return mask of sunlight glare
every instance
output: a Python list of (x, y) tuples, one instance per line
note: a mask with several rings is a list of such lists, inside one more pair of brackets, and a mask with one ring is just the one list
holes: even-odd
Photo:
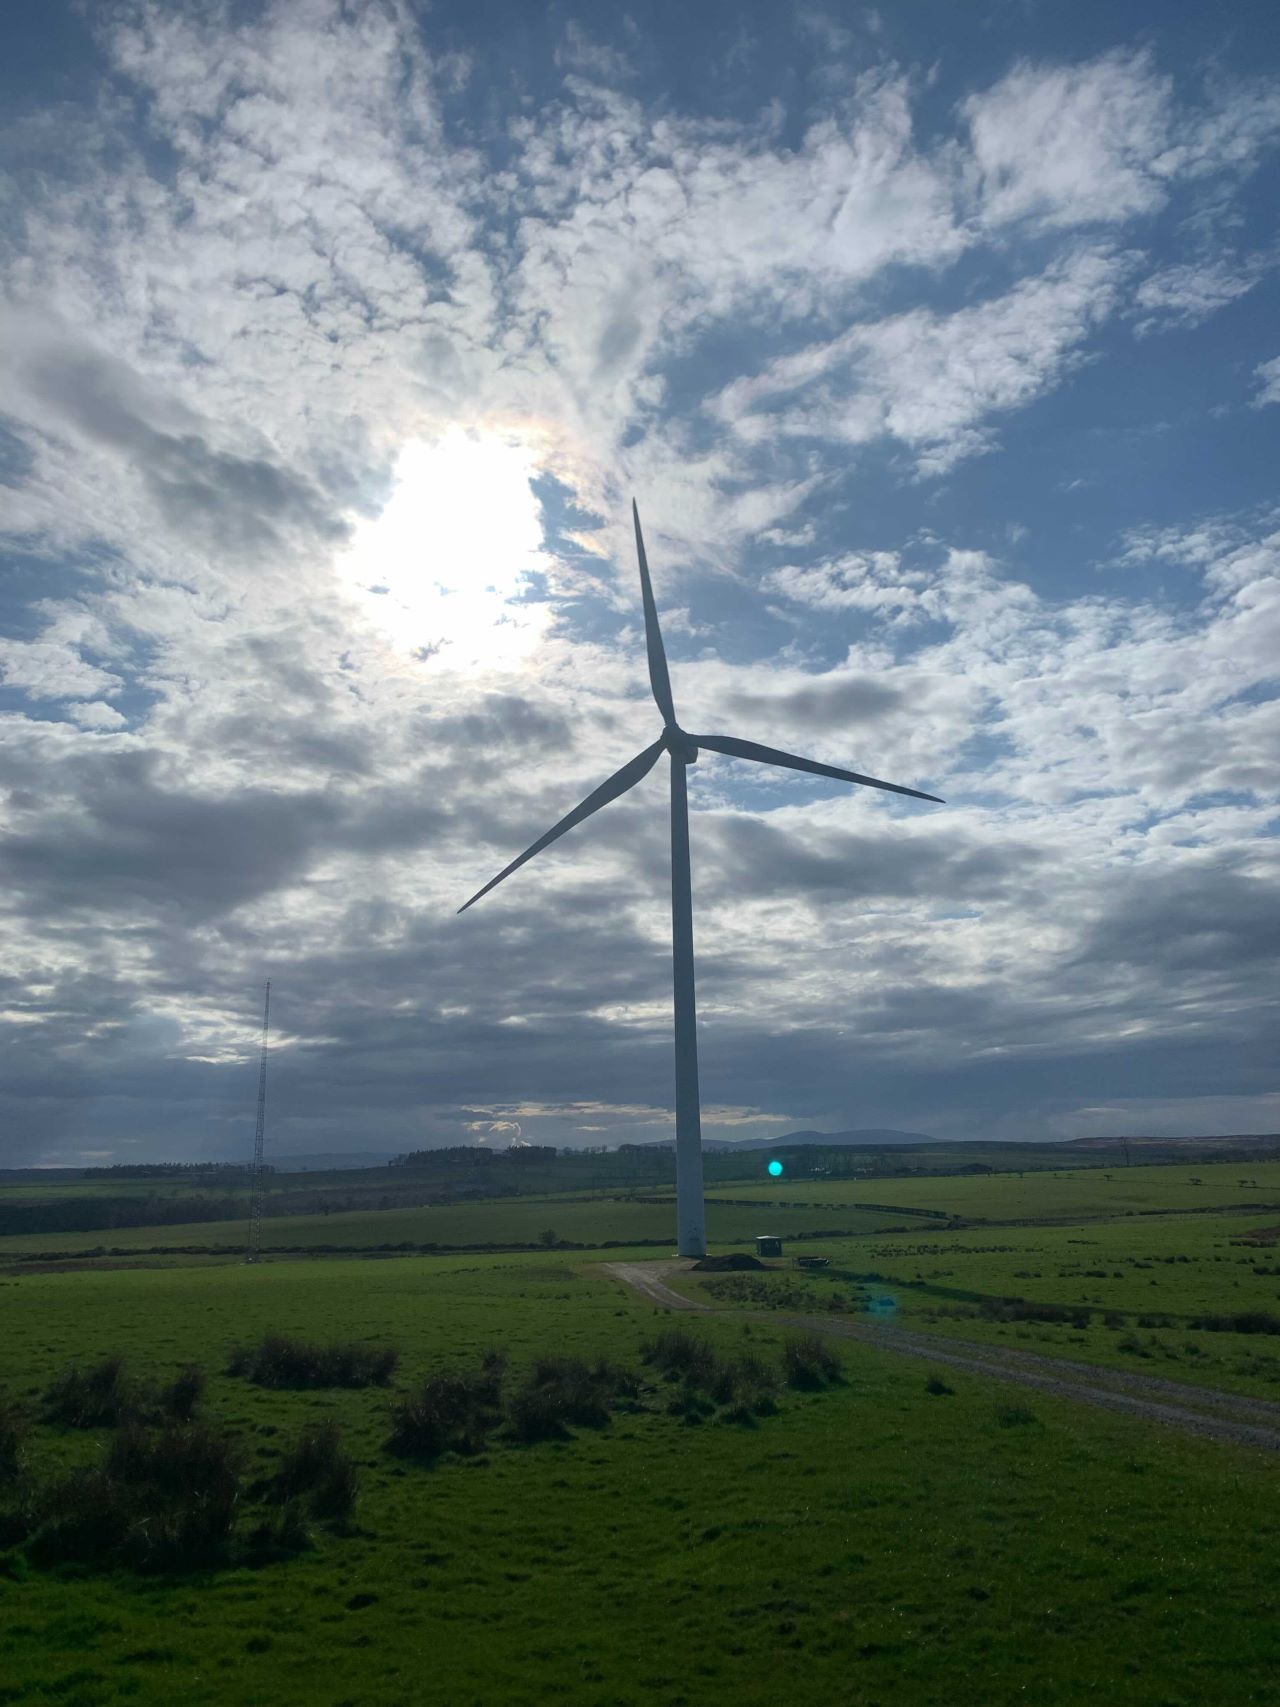
[(350, 547), (340, 562), (340, 576), (367, 616), (397, 648), (423, 658), (437, 656), (448, 668), (465, 670), (518, 663), (535, 649), (551, 618), (547, 605), (516, 603), (531, 573), (547, 568), (539, 502), (529, 482), (539, 473), (534, 449), (520, 441), (490, 433), (453, 428), (437, 441), (409, 440), (399, 453), (393, 494), (378, 517), (358, 524)]

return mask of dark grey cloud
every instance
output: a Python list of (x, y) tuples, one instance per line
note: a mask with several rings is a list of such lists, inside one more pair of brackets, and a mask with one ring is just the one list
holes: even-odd
[(788, 895), (802, 896), (815, 905), (870, 898), (927, 900), (937, 904), (987, 900), (1017, 892), (1033, 893), (1036, 871), (1046, 857), (1041, 849), (1025, 844), (985, 842), (942, 830), (930, 835), (895, 835), (891, 827), (878, 834), (827, 831), (784, 830), (758, 817), (710, 813), (698, 815), (699, 848), (699, 886), (720, 900)]
[(188, 788), (159, 751), (128, 748), (63, 760), (49, 799), (36, 779), (10, 790), (10, 804), (23, 808), (23, 825), (0, 834), (0, 872), (11, 893), (38, 917), (75, 914), (83, 920), (132, 912), (144, 917), (179, 911), (191, 923), (206, 921), (299, 881), (317, 861), (342, 850), (368, 855), (417, 848), (438, 837), (451, 818), (428, 777), (410, 776), (394, 785), (376, 781), (356, 798), (325, 787), (244, 786), (221, 792)]
[[(823, 680), (781, 693), (767, 695), (731, 693), (726, 704), (735, 717), (752, 720), (763, 730), (778, 730), (790, 727), (821, 733), (860, 729), (875, 724), (904, 706), (903, 692), (890, 684), (863, 677), (847, 676), (833, 681)], [(772, 737), (765, 732), (755, 737), (769, 741)]]
[[(220, 552), (260, 554), (280, 547), (290, 538), (337, 545), (349, 535), (349, 524), (309, 480), (265, 454), (250, 457), (214, 447), (190, 412), (155, 394), (125, 362), (85, 345), (51, 342), (31, 356), (21, 369), (27, 387), (61, 422), (127, 459), (173, 532)], [(155, 425), (156, 416), (185, 424)]]
[(1280, 960), (1280, 925), (1275, 881), (1239, 869), (1237, 859), (1219, 856), (1200, 859), (1187, 869), (1170, 872), (1136, 870), (1114, 885), (1098, 918), (1085, 932), (1075, 957), (1075, 964), (1125, 968), (1163, 976), (1232, 972)]

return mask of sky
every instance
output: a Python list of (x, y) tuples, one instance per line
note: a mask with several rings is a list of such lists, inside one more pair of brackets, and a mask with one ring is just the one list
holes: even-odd
[(1271, 4), (904, 0), (899, 6), (407, 4), (392, 0), (50, 4), (8, 18), (0, 64), (0, 1166), (245, 1157), (252, 1146), (262, 986), (273, 980), (269, 1150), (396, 1151), (445, 1143), (598, 1145), (672, 1138), (668, 812), (663, 768), (458, 918), (462, 901), (661, 730), (647, 684), (629, 501), (639, 500), (681, 724), (781, 746), (945, 797), (941, 807), (704, 754), (689, 775), (705, 1136), (724, 1140), (808, 1128), (897, 1127), (965, 1140), (1280, 1131), (1276, 1038), (1280, 286), (1280, 28)]

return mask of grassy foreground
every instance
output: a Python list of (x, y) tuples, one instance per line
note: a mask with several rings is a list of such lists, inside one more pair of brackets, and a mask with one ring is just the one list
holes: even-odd
[[(841, 1346), (847, 1380), (826, 1392), (785, 1394), (777, 1414), (750, 1425), (687, 1424), (654, 1405), (563, 1442), (510, 1446), (424, 1468), (383, 1452), (392, 1395), (380, 1390), (294, 1393), (260, 1389), (221, 1373), (234, 1347), (269, 1331), (399, 1346), (403, 1390), (429, 1369), (501, 1343), (517, 1366), (540, 1351), (583, 1351), (638, 1364), (640, 1341), (664, 1320), (587, 1262), (551, 1254), (22, 1275), (1, 1290), (0, 1385), (29, 1404), (68, 1362), (113, 1349), (160, 1377), (195, 1357), (212, 1372), (206, 1411), (238, 1432), (263, 1473), (301, 1421), (335, 1417), (360, 1466), (362, 1486), (354, 1534), (317, 1533), (315, 1547), (288, 1562), (178, 1577), (28, 1569), (11, 1557), (0, 1583), (0, 1701), (43, 1703), (422, 1703), (864, 1702), (899, 1703), (1126, 1701), (1157, 1704), (1272, 1701), (1280, 1637), (1260, 1609), (1274, 1590), (1274, 1460), (953, 1375), (930, 1393), (927, 1367), (860, 1345)], [(721, 1346), (767, 1350), (778, 1337), (768, 1325), (724, 1319), (698, 1325)], [(36, 1450), (62, 1462), (98, 1452), (95, 1435), (37, 1429)]]

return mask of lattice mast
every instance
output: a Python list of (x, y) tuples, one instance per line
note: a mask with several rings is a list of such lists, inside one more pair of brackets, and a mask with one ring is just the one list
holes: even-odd
[(259, 1261), (264, 1190), (263, 1172), (270, 994), (270, 979), (266, 984), (261, 1049), (253, 1165), (251, 1189), (250, 1230), (246, 1262)]

